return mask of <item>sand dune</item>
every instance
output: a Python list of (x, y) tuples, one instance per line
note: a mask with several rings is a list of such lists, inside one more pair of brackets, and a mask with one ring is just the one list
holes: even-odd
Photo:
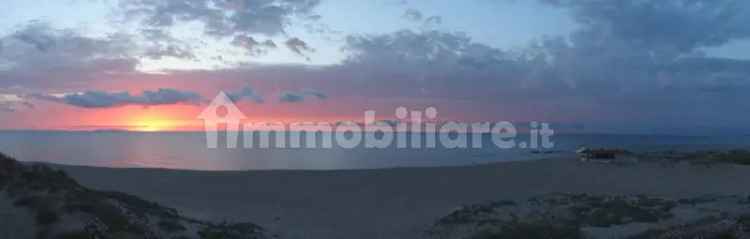
[(186, 215), (212, 220), (251, 221), (278, 233), (284, 238), (418, 238), (433, 222), (461, 205), (501, 199), (518, 200), (549, 193), (640, 194), (678, 198), (710, 194), (734, 195), (749, 193), (746, 182), (750, 182), (750, 167), (733, 165), (715, 165), (711, 167), (683, 164), (667, 166), (651, 163), (623, 166), (600, 164), (584, 164), (570, 158), (504, 163), (466, 167), (420, 168), (337, 171), (275, 171), (209, 172), (148, 169), (114, 169), (60, 166), (84, 185), (98, 189), (123, 191), (176, 208)]

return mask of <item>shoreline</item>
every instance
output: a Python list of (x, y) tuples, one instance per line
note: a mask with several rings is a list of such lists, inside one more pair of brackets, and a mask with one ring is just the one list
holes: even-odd
[(563, 160), (570, 159), (574, 153), (565, 153), (565, 156), (560, 155), (552, 157), (520, 159), (516, 160), (511, 159), (503, 161), (487, 161), (473, 162), (469, 164), (459, 165), (414, 166), (396, 166), (376, 168), (356, 168), (334, 169), (256, 169), (234, 170), (224, 170), (220, 169), (216, 170), (204, 169), (200, 169), (156, 167), (127, 167), (97, 166), (74, 164), (56, 163), (41, 161), (18, 161), (24, 164), (37, 164), (50, 166), (50, 167), (63, 169), (68, 168), (81, 168), (118, 170), (169, 171), (200, 172), (223, 173), (265, 172), (338, 172), (361, 171), (383, 171), (390, 170), (413, 169), (455, 168), (478, 167), (491, 166), (500, 164), (537, 161), (554, 160)]

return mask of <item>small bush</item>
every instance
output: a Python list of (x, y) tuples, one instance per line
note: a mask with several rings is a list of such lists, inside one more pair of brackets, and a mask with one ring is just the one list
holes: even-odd
[(596, 202), (592, 201), (589, 206), (570, 207), (570, 210), (576, 217), (579, 224), (600, 227), (607, 227), (615, 225), (620, 225), (635, 222), (651, 223), (672, 217), (669, 212), (676, 204), (663, 200), (641, 197), (637, 200), (627, 200), (619, 198), (602, 200)]
[(82, 212), (90, 214), (98, 218), (103, 223), (108, 226), (111, 231), (127, 231), (131, 225), (128, 217), (117, 207), (105, 201), (88, 200), (86, 201), (81, 201), (70, 204), (65, 207), (66, 212)]
[(55, 223), (59, 221), (60, 217), (58, 213), (54, 211), (50, 210), (42, 210), (37, 212), (35, 217), (37, 224), (42, 225), (50, 225)]
[(184, 231), (187, 229), (179, 223), (180, 222), (169, 220), (161, 220), (158, 225), (161, 229), (167, 232), (171, 233)]
[(550, 223), (540, 222), (536, 223), (520, 222), (515, 222), (504, 226), (500, 228), (485, 230), (478, 233), (470, 237), (470, 239), (515, 239), (519, 238), (530, 239), (548, 239), (552, 238), (559, 239), (574, 239), (585, 238), (583, 233), (577, 226), (561, 224), (558, 225)]
[(254, 224), (249, 223), (231, 224), (224, 223), (219, 225), (211, 225), (198, 232), (201, 239), (249, 239), (262, 238), (262, 229), (258, 226)]
[(489, 215), (493, 213), (497, 207), (511, 206), (516, 204), (515, 202), (507, 201), (499, 201), (484, 205), (473, 205), (465, 206), (462, 208), (453, 212), (449, 215), (439, 220), (437, 224), (462, 224), (474, 222), (477, 222), (477, 219), (483, 218), (484, 215)]
[(57, 222), (60, 218), (57, 212), (54, 199), (49, 197), (39, 196), (28, 196), (17, 199), (14, 203), (15, 206), (28, 208), (34, 212), (36, 221), (40, 225), (49, 225)]
[(56, 239), (88, 239), (93, 238), (88, 233), (82, 230), (80, 231), (69, 232), (63, 233), (61, 234), (56, 237)]
[(745, 165), (750, 165), (750, 151), (744, 150), (733, 150), (726, 153), (721, 154), (716, 158), (720, 161), (738, 164)]
[(165, 217), (173, 218), (177, 217), (178, 213), (175, 209), (164, 207), (157, 203), (144, 200), (136, 196), (124, 193), (116, 192), (101, 192), (102, 196), (116, 200), (122, 202), (124, 206), (134, 213), (139, 216), (143, 216), (147, 214), (153, 214)]

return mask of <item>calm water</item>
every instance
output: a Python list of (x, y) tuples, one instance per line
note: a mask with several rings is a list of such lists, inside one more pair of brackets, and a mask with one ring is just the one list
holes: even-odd
[(480, 149), (394, 149), (367, 149), (363, 148), (347, 149), (340, 148), (326, 149), (207, 149), (205, 135), (201, 133), (145, 133), (123, 132), (38, 132), (0, 131), (0, 151), (25, 161), (37, 161), (64, 164), (115, 167), (148, 167), (211, 170), (319, 169), (353, 169), (422, 166), (468, 165), (491, 162), (518, 160), (526, 160), (563, 154), (571, 154), (574, 149), (583, 145), (591, 147), (618, 147), (637, 151), (721, 149), (740, 148), (750, 146), (750, 136), (713, 137), (615, 135), (560, 135), (553, 138), (556, 153), (546, 154), (534, 154), (528, 149), (503, 150), (494, 147), (486, 136), (486, 146)]

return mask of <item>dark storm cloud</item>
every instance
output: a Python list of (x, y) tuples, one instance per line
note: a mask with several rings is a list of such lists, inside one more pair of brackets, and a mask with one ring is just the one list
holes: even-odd
[(184, 103), (185, 104), (196, 104), (201, 102), (201, 96), (197, 93), (172, 89), (160, 89), (156, 91), (143, 91), (141, 95), (132, 95), (127, 92), (117, 92), (113, 93), (100, 91), (88, 91), (80, 93), (65, 94), (61, 96), (35, 94), (34, 98), (62, 103), (78, 107), (89, 108), (107, 108), (128, 105), (153, 106), (156, 105), (167, 105)]

